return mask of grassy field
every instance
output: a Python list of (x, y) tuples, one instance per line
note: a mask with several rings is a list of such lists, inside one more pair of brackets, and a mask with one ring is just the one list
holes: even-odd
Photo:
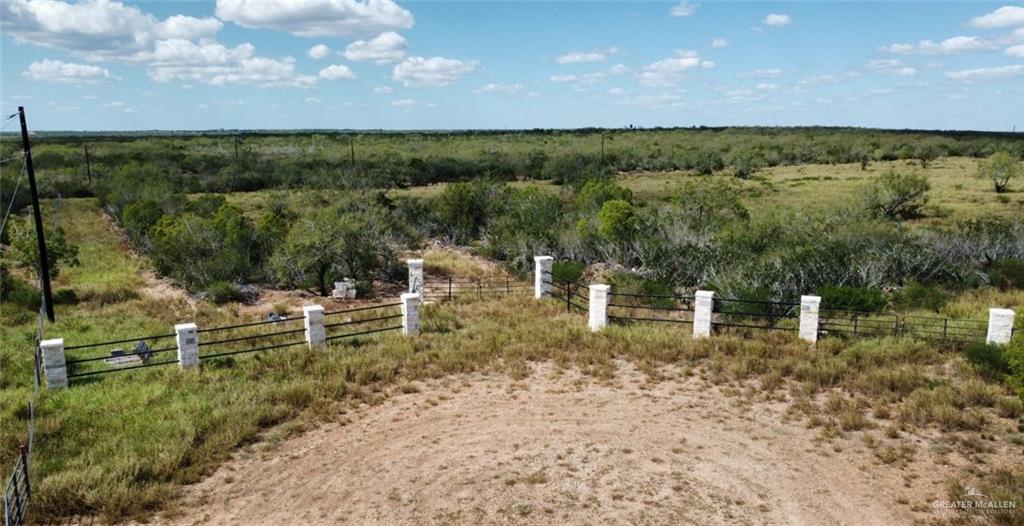
[[(924, 209), (924, 217), (911, 221), (918, 224), (943, 225), (955, 220), (990, 215), (1012, 218), (1024, 216), (1024, 188), (1018, 184), (1009, 192), (997, 195), (992, 189), (990, 181), (974, 177), (978, 160), (962, 156), (936, 159), (923, 170), (917, 162), (907, 161), (872, 162), (863, 172), (858, 164), (780, 166), (762, 170), (746, 181), (724, 173), (711, 176), (735, 183), (740, 188), (744, 203), (755, 217), (783, 210), (801, 209), (809, 212), (828, 209), (847, 204), (870, 179), (889, 170), (927, 174), (931, 185), (929, 205)], [(633, 192), (639, 202), (655, 202), (665, 199), (686, 180), (700, 176), (692, 172), (640, 172), (617, 174), (616, 181)], [(226, 194), (228, 201), (254, 216), (268, 207), (270, 202), (282, 200), (301, 208), (303, 195), (312, 190), (274, 190)], [(438, 196), (447, 185), (440, 183), (432, 185), (390, 190), (388, 196), (427, 198)], [(520, 181), (509, 184), (515, 188), (536, 187), (557, 195), (563, 188), (548, 181)]]
[[(975, 372), (960, 352), (910, 340), (823, 341), (815, 350), (788, 334), (730, 334), (695, 343), (684, 329), (650, 325), (614, 327), (599, 335), (588, 332), (582, 316), (566, 313), (562, 304), (523, 299), (506, 302), (466, 302), (426, 308), (422, 336), (409, 340), (394, 334), (349, 341), (318, 353), (296, 348), (208, 361), (197, 371), (182, 371), (174, 366), (109, 375), (60, 392), (43, 391), (38, 416), (33, 510), (39, 523), (76, 515), (97, 516), (106, 521), (145, 517), (172, 501), (180, 484), (195, 482), (211, 472), (233, 451), (259, 440), (269, 443), (327, 421), (344, 421), (349, 404), (374, 403), (418, 380), (472, 371), (501, 371), (523, 379), (534, 361), (550, 361), (563, 368), (576, 368), (598, 380), (614, 379), (619, 358), (635, 363), (654, 381), (660, 381), (659, 368), (668, 364), (734, 387), (737, 396), (780, 397), (791, 402), (794, 416), (820, 432), (823, 440), (852, 433), (869, 434), (883, 457), (894, 459), (919, 440), (956, 441), (967, 456), (984, 457), (987, 443), (1024, 445), (1024, 403), (1004, 383)], [(82, 302), (58, 308), (58, 322), (46, 329), (48, 337), (62, 337), (70, 344), (169, 331), (173, 324), (189, 319), (210, 326), (252, 319), (235, 304), (215, 307), (153, 282), (144, 260), (133, 257), (92, 199), (66, 199), (61, 203), (60, 220), (80, 249), (81, 266), (65, 269), (55, 286), (75, 288)], [(35, 330), (35, 314), (4, 305), (0, 330), (0, 446), (2, 467), (7, 468), (17, 444), (24, 440)], [(981, 319), (987, 306), (1024, 307), (1024, 293), (983, 290), (963, 295), (946, 305), (946, 314)], [(466, 273), (474, 264), (447, 250), (426, 253), (430, 269)], [(643, 199), (648, 178), (625, 175)], [(984, 469), (964, 473), (964, 483), (988, 480)], [(231, 195), (240, 203), (256, 204), (265, 196)], [(1012, 493), (1016, 478), (992, 483)], [(944, 159), (933, 170), (952, 170)], [(802, 199), (813, 199), (814, 192), (803, 190)]]

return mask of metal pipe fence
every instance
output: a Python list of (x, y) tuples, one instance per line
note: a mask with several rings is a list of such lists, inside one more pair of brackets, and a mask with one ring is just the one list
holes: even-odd
[(425, 276), (422, 292), (424, 300), (437, 302), (442, 301), (451, 301), (459, 299), (482, 299), (499, 295), (519, 295), (526, 296), (533, 293), (533, 283), (517, 279), (507, 275), (475, 278), (455, 276)]

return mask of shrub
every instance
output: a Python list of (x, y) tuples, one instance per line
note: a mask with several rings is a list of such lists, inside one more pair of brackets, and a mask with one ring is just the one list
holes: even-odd
[(59, 305), (73, 305), (78, 303), (79, 299), (76, 292), (72, 289), (58, 289), (53, 294), (53, 303)]
[[(615, 272), (607, 279), (612, 288), (612, 292), (624, 294), (637, 294), (647, 296), (674, 296), (675, 292), (671, 285), (660, 280), (649, 278), (628, 272)], [(676, 307), (676, 301), (670, 298), (635, 298), (640, 303), (657, 307)]]
[(574, 282), (579, 281), (582, 277), (585, 266), (583, 263), (568, 261), (554, 261), (552, 267), (552, 273), (553, 277), (559, 280), (564, 280)]
[(1010, 181), (1021, 177), (1022, 172), (1020, 162), (1008, 153), (1004, 152), (996, 152), (987, 159), (978, 163), (977, 172), (977, 177), (991, 180), (993, 184), (995, 192), (1000, 193), (1005, 192), (1008, 188)]
[(1004, 289), (1024, 289), (1024, 259), (1006, 258), (1001, 258), (994, 262), (989, 272), (990, 283), (994, 286)]
[(965, 351), (965, 357), (983, 377), (992, 380), (1001, 380), (1012, 373), (1005, 347), (1000, 345), (979, 343), (971, 346)]
[(818, 293), (822, 300), (822, 308), (833, 310), (851, 310), (869, 312), (877, 312), (883, 310), (888, 302), (883, 292), (879, 289), (858, 287), (840, 286), (828, 286), (820, 288)]
[(634, 230), (636, 221), (632, 205), (622, 199), (614, 199), (604, 203), (597, 215), (597, 228), (599, 233), (612, 241), (621, 242), (629, 240)]
[(217, 281), (210, 285), (208, 291), (210, 300), (214, 303), (218, 305), (231, 302), (240, 302), (244, 300), (244, 296), (240, 288), (235, 284), (223, 281)]
[(898, 306), (904, 309), (913, 309), (918, 308), (931, 310), (937, 312), (949, 301), (949, 295), (937, 286), (924, 284), (917, 282), (912, 282), (901, 289), (896, 295), (895, 301)]
[(930, 189), (930, 184), (926, 176), (918, 174), (906, 174), (890, 170), (877, 178), (863, 190), (862, 195), (865, 209), (873, 215), (893, 220), (908, 219), (919, 217), (922, 209), (928, 202), (927, 193)]

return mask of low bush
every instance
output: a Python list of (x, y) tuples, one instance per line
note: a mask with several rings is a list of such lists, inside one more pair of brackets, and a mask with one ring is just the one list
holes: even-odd
[(828, 286), (820, 288), (818, 294), (822, 299), (822, 308), (832, 310), (850, 310), (868, 312), (878, 312), (884, 309), (888, 303), (886, 296), (881, 290), (870, 288), (839, 286)]
[(218, 305), (231, 302), (240, 302), (244, 300), (244, 296), (240, 288), (236, 285), (228, 282), (220, 281), (212, 283), (208, 290), (210, 300), (214, 303)]
[(1024, 289), (1024, 259), (1006, 258), (1002, 258), (995, 261), (989, 271), (989, 279), (991, 284), (1002, 289)]
[(912, 282), (898, 291), (895, 297), (895, 302), (897, 306), (903, 309), (925, 309), (937, 312), (949, 301), (949, 295), (938, 286), (924, 284), (917, 282)]

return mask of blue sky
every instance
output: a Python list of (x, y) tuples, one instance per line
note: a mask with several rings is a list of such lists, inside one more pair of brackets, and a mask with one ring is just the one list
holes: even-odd
[(1008, 2), (791, 2), (407, 2), (346, 0), (173, 2), (6, 0), (0, 5), (1, 109), (6, 113), (26, 105), (34, 130), (92, 130), (263, 128), (415, 129), (733, 125), (843, 125), (891, 128), (1024, 130), (1024, 7)]

